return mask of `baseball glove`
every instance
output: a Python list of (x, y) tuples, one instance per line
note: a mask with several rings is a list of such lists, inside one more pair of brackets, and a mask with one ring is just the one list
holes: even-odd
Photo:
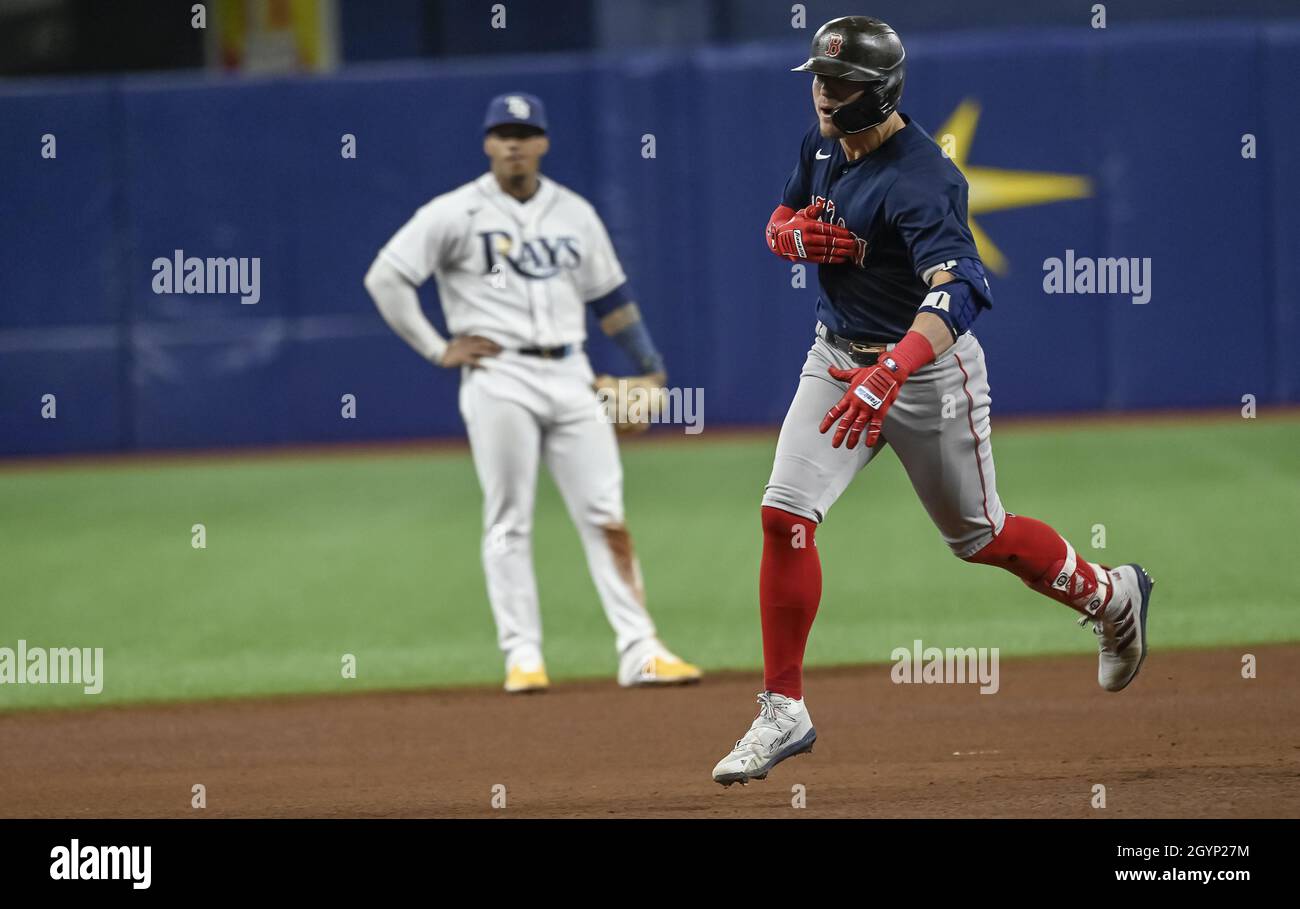
[(667, 390), (656, 376), (615, 376), (603, 374), (596, 377), (593, 386), (601, 406), (602, 419), (614, 425), (619, 434), (639, 433), (648, 430), (651, 424), (663, 421), (667, 416)]

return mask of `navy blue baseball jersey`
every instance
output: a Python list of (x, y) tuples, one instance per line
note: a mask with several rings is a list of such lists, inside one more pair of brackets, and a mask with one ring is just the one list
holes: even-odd
[(947, 158), (927, 132), (903, 114), (906, 125), (872, 153), (848, 162), (838, 139), (824, 139), (815, 123), (803, 140), (800, 158), (785, 188), (782, 203), (798, 211), (820, 199), (826, 200), (822, 220), (846, 227), (867, 243), (862, 264), (819, 265), (818, 318), (837, 334), (856, 340), (899, 340), (908, 331), (928, 290), (920, 275), (928, 268), (955, 259), (979, 257), (967, 220), (968, 184), (959, 169)]

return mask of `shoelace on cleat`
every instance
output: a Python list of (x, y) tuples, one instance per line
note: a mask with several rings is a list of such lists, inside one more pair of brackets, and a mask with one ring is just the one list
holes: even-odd
[(778, 735), (782, 732), (777, 714), (786, 715), (788, 719), (794, 720), (778, 708), (769, 692), (762, 692), (757, 695), (757, 701), (760, 706), (759, 714), (745, 735), (733, 746), (733, 751), (741, 749), (744, 744), (748, 742), (761, 745), (761, 740), (754, 734), (764, 729), (771, 729)]
[(1081, 628), (1092, 622), (1092, 632), (1100, 639), (1099, 646), (1103, 652), (1116, 656), (1136, 639), (1135, 625), (1132, 614), (1132, 606), (1131, 601), (1125, 613), (1118, 623), (1112, 623), (1103, 618), (1096, 618), (1086, 615), (1082, 616), (1077, 623)]

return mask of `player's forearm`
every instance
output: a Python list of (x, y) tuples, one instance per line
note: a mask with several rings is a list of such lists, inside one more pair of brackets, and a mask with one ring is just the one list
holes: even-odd
[[(922, 311), (918, 313), (910, 329), (924, 336), (929, 343), (936, 359), (954, 343), (952, 331), (944, 320), (933, 314)], [(954, 280), (948, 272), (940, 271), (934, 274), (930, 283), (931, 289)]]
[(447, 342), (432, 325), (422, 311), (416, 289), (392, 266), (377, 258), (365, 277), (364, 284), (385, 322), (420, 355), (434, 364), (440, 363), (447, 348)]
[(954, 343), (951, 332), (946, 323), (941, 319), (929, 313), (919, 313), (910, 328), (910, 332), (915, 332), (923, 336), (929, 343), (936, 359)]
[(655, 347), (635, 302), (630, 301), (603, 316), (600, 320), (602, 331), (616, 342), (633, 361), (642, 374), (655, 377), (661, 382), (666, 380), (666, 370), (663, 359)]

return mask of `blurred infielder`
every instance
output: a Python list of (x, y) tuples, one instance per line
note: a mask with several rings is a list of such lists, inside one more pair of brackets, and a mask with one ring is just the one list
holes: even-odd
[[(969, 326), (993, 301), (967, 221), (967, 183), (925, 130), (897, 110), (904, 79), (904, 49), (893, 29), (868, 17), (844, 17), (827, 22), (814, 36), (810, 58), (794, 71), (813, 72), (812, 98), (818, 122), (804, 137), (799, 160), (765, 232), (769, 248), (780, 257), (819, 263), (818, 325), (795, 395), (782, 427), (762, 509), (763, 549), (759, 590), (766, 675), (758, 715), (747, 733), (713, 770), (713, 778), (724, 785), (764, 778), (776, 763), (811, 749), (817, 735), (802, 697), (802, 660), (821, 594), (821, 570), (813, 534), (833, 503), (886, 442), (894, 448), (926, 510), (954, 554), (966, 561), (1003, 567), (1033, 589), (1079, 611), (1099, 635), (1099, 684), (1115, 692), (1132, 682), (1146, 654), (1146, 619), (1153, 581), (1138, 564), (1107, 568), (1088, 561), (1050, 527), (1034, 519), (1005, 512), (997, 494), (990, 438), (989, 389), (983, 352)], [(889, 542), (894, 529), (879, 521), (860, 547), (868, 569), (879, 544)], [(880, 603), (890, 603), (888, 591), (871, 590)]]
[[(531, 536), (538, 462), (545, 461), (578, 528), (592, 578), (616, 638), (619, 683), (624, 686), (684, 683), (697, 680), (701, 671), (666, 650), (645, 607), (641, 573), (624, 520), (621, 471), (614, 425), (602, 416), (596, 388), (618, 384), (606, 376), (597, 381), (583, 349), (587, 308), (600, 316), (602, 329), (619, 343), (644, 374), (632, 385), (663, 386), (664, 366), (641, 319), (605, 227), (593, 207), (576, 193), (539, 175), (539, 164), (549, 147), (544, 107), (535, 96), (516, 92), (492, 100), (483, 126), (490, 173), (428, 202), (386, 243), (366, 275), (365, 285), (387, 323), (419, 353), (435, 365), (462, 369), (459, 402), (484, 498), (482, 554), (489, 598), (505, 660), (507, 692), (536, 691), (547, 687), (538, 599), (532, 561)], [(433, 275), (452, 339), (442, 338), (421, 311), (416, 289)]]

